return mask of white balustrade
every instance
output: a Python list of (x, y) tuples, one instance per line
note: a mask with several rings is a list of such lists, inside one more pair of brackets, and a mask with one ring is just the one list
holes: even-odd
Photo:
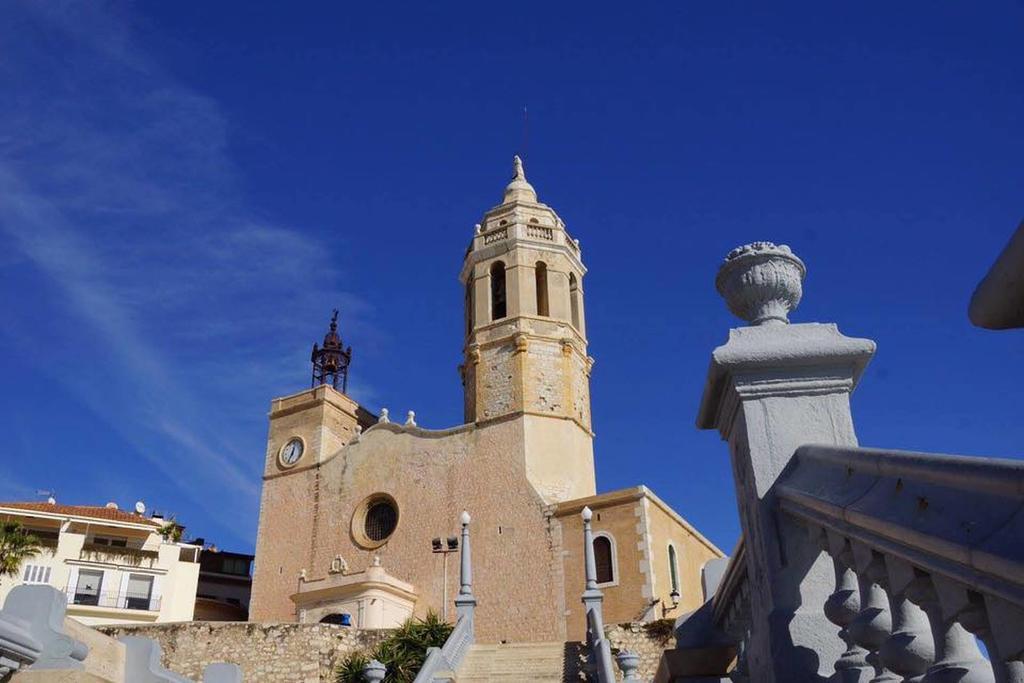
[[(732, 561), (713, 598), (712, 636), (727, 634), (738, 645), (737, 667), (729, 674), (734, 681), (779, 682), (832, 680), (841, 683), (1024, 683), (1024, 462), (859, 448), (848, 401), (874, 351), (873, 341), (843, 337), (833, 325), (789, 324), (788, 317), (802, 297), (803, 262), (787, 247), (758, 242), (732, 251), (720, 269), (716, 284), (732, 311), (752, 325), (730, 331), (729, 342), (714, 351), (697, 425), (718, 430), (729, 444), (743, 536), (743, 567)], [(749, 632), (737, 628), (736, 614), (744, 612)], [(737, 588), (749, 584), (746, 597)]]

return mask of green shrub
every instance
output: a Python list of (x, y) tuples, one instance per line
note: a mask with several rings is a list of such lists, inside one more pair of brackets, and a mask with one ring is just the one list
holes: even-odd
[(441, 647), (453, 630), (453, 626), (443, 621), (436, 613), (431, 611), (422, 619), (410, 618), (378, 645), (371, 653), (361, 652), (350, 654), (339, 666), (337, 672), (337, 683), (363, 683), (362, 671), (370, 659), (376, 659), (388, 667), (384, 683), (412, 683), (424, 662), (427, 649), (431, 647)]

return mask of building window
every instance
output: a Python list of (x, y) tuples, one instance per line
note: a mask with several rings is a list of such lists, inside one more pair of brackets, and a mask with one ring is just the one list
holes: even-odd
[(467, 336), (472, 333), (474, 322), (473, 323), (474, 309), (474, 301), (473, 292), (475, 283), (471, 274), (470, 279), (467, 283), (465, 290), (465, 309), (466, 331)]
[(38, 565), (26, 565), (23, 574), (23, 582), (27, 584), (46, 584), (50, 581), (51, 567)]
[(672, 592), (678, 594), (680, 593), (678, 568), (677, 555), (674, 545), (670, 544), (669, 543), (668, 550), (669, 572), (670, 576)]
[(366, 536), (373, 541), (382, 541), (392, 534), (397, 524), (397, 512), (389, 501), (383, 500), (371, 504), (367, 512), (365, 526)]
[(103, 579), (103, 572), (96, 570), (89, 570), (81, 569), (78, 574), (77, 584), (75, 588), (74, 604), (79, 605), (98, 605)]
[(571, 320), (574, 327), (580, 330), (580, 312), (579, 293), (578, 282), (575, 274), (570, 273), (569, 278), (569, 292), (570, 300)]
[(507, 313), (506, 286), (506, 268), (504, 262), (498, 261), (491, 265), (490, 270), (491, 300), (491, 320), (497, 320), (506, 317)]
[(602, 533), (594, 537), (593, 544), (596, 572), (597, 584), (607, 584), (614, 583), (616, 579), (615, 564), (615, 550), (612, 538), (608, 535)]
[(385, 493), (376, 493), (363, 500), (357, 507), (351, 521), (351, 531), (352, 539), (361, 547), (368, 549), (374, 549), (386, 543), (398, 526), (399, 518), (399, 508), (395, 500), (389, 495)]
[(131, 574), (128, 581), (126, 595), (125, 593), (124, 608), (136, 610), (152, 610), (151, 602), (153, 583), (153, 576), (147, 575)]
[(544, 262), (538, 261), (535, 266), (536, 309), (539, 316), (549, 316), (548, 289), (548, 285), (547, 268)]
[(249, 576), (249, 560), (242, 558), (224, 558), (222, 565), (222, 573), (244, 576)]

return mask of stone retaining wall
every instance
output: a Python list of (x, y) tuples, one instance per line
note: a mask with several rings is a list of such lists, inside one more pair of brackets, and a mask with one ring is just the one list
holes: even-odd
[(245, 683), (333, 683), (335, 668), (349, 653), (372, 648), (390, 632), (379, 630), (359, 630), (327, 624), (220, 622), (182, 622), (136, 626), (116, 626), (96, 627), (100, 631), (115, 638), (124, 635), (136, 635), (158, 640), (163, 651), (163, 667), (198, 681), (206, 664), (216, 662), (237, 663), (242, 669)]
[(605, 634), (613, 653), (623, 650), (628, 650), (640, 655), (639, 677), (643, 680), (653, 680), (664, 650), (674, 648), (676, 644), (672, 620), (662, 620), (646, 623), (630, 623), (605, 626)]

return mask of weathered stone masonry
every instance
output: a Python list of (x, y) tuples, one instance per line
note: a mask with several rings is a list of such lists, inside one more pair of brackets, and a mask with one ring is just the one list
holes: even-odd
[(187, 677), (198, 680), (205, 666), (215, 662), (227, 662), (240, 665), (246, 683), (333, 683), (335, 667), (350, 653), (372, 649), (391, 632), (386, 630), (360, 630), (324, 624), (216, 622), (183, 622), (140, 626), (102, 627), (97, 630), (116, 638), (126, 635), (142, 636), (158, 641), (163, 651), (163, 666)]

